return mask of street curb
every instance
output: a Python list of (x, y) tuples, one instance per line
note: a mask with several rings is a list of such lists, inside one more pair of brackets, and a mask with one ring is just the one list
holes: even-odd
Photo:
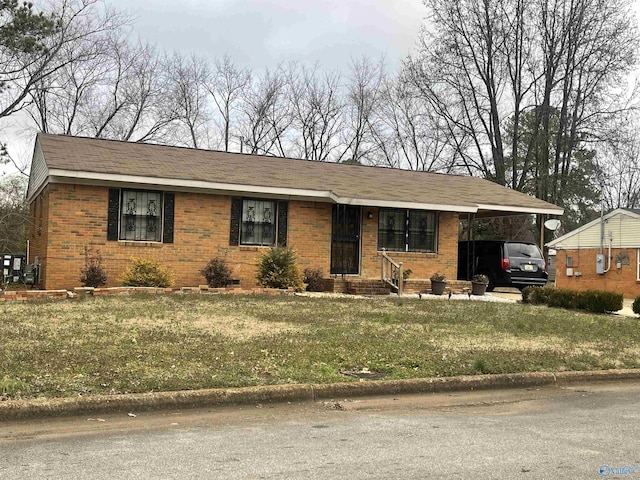
[(113, 395), (103, 395), (67, 398), (18, 400), (0, 402), (0, 421), (17, 420), (32, 418), (55, 417), (85, 414), (131, 412), (188, 408), (199, 408), (266, 403), (278, 403), (367, 396), (426, 393), (530, 387), (608, 381), (640, 380), (640, 369), (576, 372), (536, 372), (520, 374), (500, 374), (419, 379), (365, 381), (349, 383), (280, 385), (238, 388)]

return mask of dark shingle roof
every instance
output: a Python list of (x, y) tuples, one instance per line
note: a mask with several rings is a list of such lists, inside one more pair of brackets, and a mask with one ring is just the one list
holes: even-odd
[(539, 209), (560, 212), (559, 208), (551, 204), (480, 178), (365, 166), (327, 163), (296, 159), (193, 149), (167, 146), (47, 134), (38, 134), (47, 169), (71, 172), (90, 172), (95, 174), (132, 176), (190, 182), (195, 181), (259, 187), (266, 187), (323, 192), (329, 191), (339, 198), (454, 206), (466, 211), (479, 205), (492, 205), (522, 209)]

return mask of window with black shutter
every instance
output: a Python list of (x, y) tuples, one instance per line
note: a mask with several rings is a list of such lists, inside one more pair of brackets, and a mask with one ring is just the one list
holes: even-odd
[(107, 240), (116, 240), (173, 243), (174, 231), (173, 227), (174, 221), (174, 206), (175, 194), (158, 191), (121, 189), (109, 189)]
[(286, 246), (287, 236), (287, 226), (288, 202), (266, 199), (242, 198), (233, 198), (231, 208), (230, 235), (230, 245), (275, 246)]

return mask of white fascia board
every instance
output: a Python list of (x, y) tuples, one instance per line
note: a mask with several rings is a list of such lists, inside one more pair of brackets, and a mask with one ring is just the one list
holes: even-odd
[(477, 204), (478, 210), (504, 211), (507, 212), (519, 212), (525, 214), (539, 214), (562, 215), (565, 211), (559, 207), (553, 208), (522, 207), (517, 206), (493, 205), (487, 204)]
[(478, 209), (474, 206), (452, 205), (435, 204), (412, 202), (379, 200), (373, 199), (359, 199), (355, 198), (337, 197), (338, 203), (358, 206), (391, 208), (408, 209), (426, 210), (445, 211), (461, 213), (476, 213)]
[(215, 193), (262, 194), (285, 197), (319, 198), (325, 201), (331, 201), (337, 198), (332, 192), (274, 187), (244, 185), (202, 181), (198, 180), (188, 180), (126, 175), (71, 171), (56, 169), (50, 169), (51, 181), (59, 183), (88, 183), (93, 184), (108, 183), (140, 188), (140, 185), (166, 187), (170, 187), (177, 190), (188, 191), (195, 191)]
[[(558, 250), (599, 250), (601, 245), (582, 245), (578, 247), (574, 246), (555, 245), (551, 248)], [(612, 245), (612, 250), (629, 249), (640, 249), (640, 243), (638, 244), (632, 244)], [(606, 251), (608, 248), (608, 243), (606, 240), (604, 246)]]
[(345, 197), (340, 197), (328, 190), (324, 191), (316, 190), (231, 184), (193, 180), (182, 180), (150, 177), (63, 170), (59, 169), (50, 169), (50, 181), (56, 183), (82, 183), (91, 184), (108, 183), (140, 188), (140, 185), (167, 187), (178, 190), (193, 190), (202, 192), (228, 194), (245, 194), (249, 195), (262, 194), (276, 197), (362, 206), (432, 210), (471, 213), (477, 213), (477, 207), (468, 205), (445, 205), (398, 201), (389, 201), (381, 199), (365, 199)]

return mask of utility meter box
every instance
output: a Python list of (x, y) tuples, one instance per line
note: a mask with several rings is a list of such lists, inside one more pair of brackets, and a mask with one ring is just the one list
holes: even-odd
[(603, 254), (597, 254), (596, 257), (596, 273), (599, 274), (604, 274), (605, 272), (605, 255)]

